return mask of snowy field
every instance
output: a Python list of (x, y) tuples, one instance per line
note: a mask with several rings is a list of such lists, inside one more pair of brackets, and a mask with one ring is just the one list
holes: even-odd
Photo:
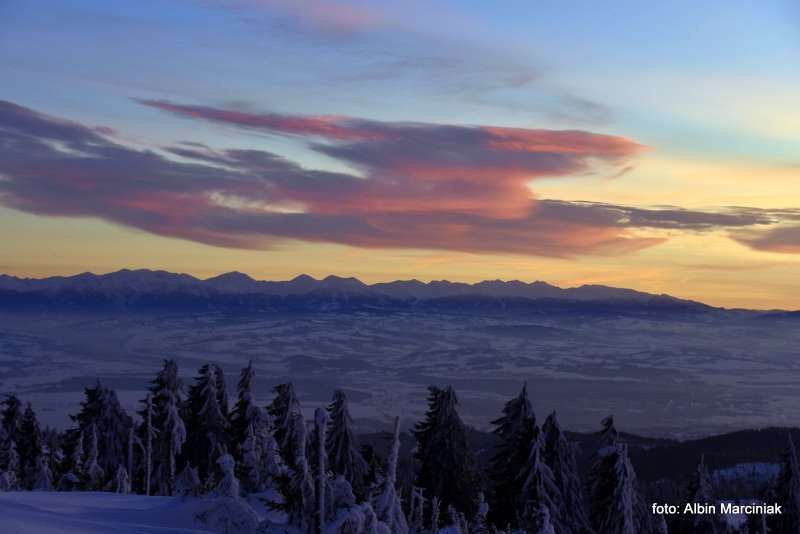
[(107, 534), (111, 533), (128, 534), (184, 534), (213, 532), (211, 528), (199, 523), (195, 518), (207, 505), (207, 501), (197, 498), (185, 500), (171, 497), (148, 497), (140, 495), (125, 495), (97, 492), (0, 492), (0, 531), (4, 534)]
[(187, 383), (200, 365), (208, 360), (222, 365), (232, 387), (240, 368), (252, 359), (258, 375), (255, 389), (260, 401), (269, 402), (271, 386), (286, 380), (294, 381), (307, 413), (328, 401), (334, 388), (346, 389), (355, 416), (362, 429), (388, 428), (393, 415), (401, 415), (406, 426), (421, 416), (425, 406), (426, 386), (453, 384), (460, 396), (464, 420), (481, 428), (497, 415), (503, 403), (526, 381), (539, 418), (555, 408), (566, 429), (595, 430), (601, 417), (614, 412), (620, 429), (652, 435), (685, 437), (748, 427), (795, 424), (800, 420), (800, 329), (774, 321), (716, 316), (701, 320), (561, 317), (505, 318), (466, 315), (358, 312), (281, 315), (225, 315), (216, 313), (173, 316), (123, 314), (111, 317), (48, 314), (0, 316), (0, 392), (12, 391), (33, 403), (43, 422), (63, 429), (68, 423), (67, 414), (76, 411), (84, 387), (99, 379), (117, 391), (126, 407), (132, 410), (164, 357), (175, 358)]

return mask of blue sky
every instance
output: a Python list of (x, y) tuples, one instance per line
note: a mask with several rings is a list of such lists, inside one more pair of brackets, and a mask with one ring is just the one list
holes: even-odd
[[(690, 228), (638, 227), (583, 227), (580, 244), (571, 234), (536, 243), (528, 255), (518, 246), (475, 246), (479, 234), (507, 243), (519, 234), (496, 235), (498, 220), (471, 226), (463, 250), (427, 240), (283, 235), (247, 236), (248, 245), (232, 251), (181, 229), (155, 230), (91, 207), (60, 209), (55, 195), (46, 208), (20, 196), (26, 175), (10, 175), (15, 187), (0, 193), (0, 219), (10, 238), (24, 230), (26, 245), (15, 245), (16, 260), (0, 262), (6, 272), (35, 275), (136, 266), (183, 268), (203, 275), (251, 264), (256, 275), (273, 278), (316, 269), (381, 279), (391, 276), (492, 278), (499, 277), (541, 277), (565, 284), (598, 281), (615, 285), (628, 281), (641, 289), (670, 291), (727, 304), (797, 306), (785, 297), (800, 250), (800, 231), (783, 211), (800, 203), (796, 172), (800, 150), (800, 10), (794, 2), (498, 2), (325, 2), (316, 0), (187, 0), (131, 2), (6, 0), (0, 4), (0, 58), (5, 80), (0, 99), (37, 114), (86, 126), (113, 129), (112, 145), (177, 161), (168, 148), (187, 141), (216, 150), (251, 150), (271, 153), (302, 167), (407, 187), (389, 194), (414, 199), (419, 180), (439, 180), (444, 172), (454, 197), (441, 200), (464, 217), (485, 216), (454, 184), (479, 178), (454, 177), (452, 165), (443, 171), (444, 151), (428, 154), (433, 160), (401, 162), (392, 154), (379, 163), (345, 151), (376, 147), (321, 135), (316, 126), (298, 130), (242, 124), (243, 116), (280, 115), (284, 120), (322, 116), (328, 126), (342, 120), (375, 121), (369, 128), (385, 135), (416, 136), (429, 142), (466, 142), (454, 158), (488, 163), (487, 145), (468, 140), (477, 132), (507, 141), (523, 130), (525, 151), (541, 151), (543, 131), (580, 130), (612, 152), (581, 156), (549, 175), (527, 161), (520, 170), (491, 166), (474, 191), (494, 188), (494, 195), (535, 214), (540, 200), (605, 203), (621, 210), (667, 206), (718, 214), (734, 206), (770, 211), (770, 225)], [(65, 242), (66, 218), (81, 223), (81, 254), (64, 261), (42, 260), (33, 246)], [(384, 209), (397, 210), (398, 199), (374, 198), (376, 212), (338, 213), (383, 230)], [(733, 288), (763, 277), (768, 270), (773, 297), (730, 297)], [(727, 273), (709, 288), (702, 252), (711, 249)], [(297, 190), (281, 200), (306, 213), (333, 208), (303, 203)], [(258, 198), (235, 202), (239, 210), (277, 203), (269, 195), (247, 190)], [(530, 174), (529, 193), (503, 188), (522, 171)], [(396, 123), (426, 123), (439, 128), (435, 137), (430, 129), (398, 129)], [(329, 200), (344, 205), (361, 205), (339, 191)], [(614, 137), (630, 143), (623, 156), (609, 144)], [(162, 253), (159, 260), (141, 259), (148, 246)], [(570, 148), (558, 143), (550, 157), (564, 158)], [(348, 123), (348, 136), (362, 135), (363, 124)], [(107, 242), (122, 239), (132, 246), (111, 251)], [(168, 110), (141, 101), (164, 102), (184, 107)], [(336, 256), (335, 266), (318, 266), (318, 258)], [(222, 111), (238, 113), (236, 120), (218, 120)], [(608, 249), (619, 240), (642, 245)], [(405, 216), (414, 221), (420, 214), (407, 206)], [(369, 250), (370, 262), (350, 260)], [(418, 257), (436, 257), (419, 268)], [(219, 199), (211, 186), (201, 194)], [(540, 220), (530, 235), (545, 231)], [(415, 259), (398, 263), (398, 253)], [(464, 125), (475, 130), (447, 130)], [(189, 256), (203, 259), (186, 265)]]

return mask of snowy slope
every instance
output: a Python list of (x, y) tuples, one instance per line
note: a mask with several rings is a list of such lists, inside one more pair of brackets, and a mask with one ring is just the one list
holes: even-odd
[(97, 492), (9, 492), (0, 494), (0, 531), (4, 534), (105, 534), (112, 532), (119, 534), (135, 534), (203, 533), (212, 531), (195, 522), (195, 516), (209, 506), (207, 500), (197, 498), (184, 500), (170, 497), (153, 497)]

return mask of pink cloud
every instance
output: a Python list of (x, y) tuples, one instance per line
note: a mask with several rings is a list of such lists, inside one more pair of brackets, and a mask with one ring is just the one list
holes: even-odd
[[(0, 202), (9, 207), (43, 215), (90, 216), (164, 235), (225, 247), (265, 248), (282, 239), (384, 248), (415, 248), (553, 256), (624, 253), (656, 244), (659, 240), (636, 236), (627, 222), (635, 215), (629, 208), (536, 201), (525, 183), (540, 176), (562, 176), (591, 169), (597, 164), (623, 166), (644, 147), (624, 138), (592, 133), (369, 121), (344, 117), (300, 117), (276, 114), (256, 115), (163, 103), (146, 103), (194, 119), (201, 119), (305, 138), (311, 148), (364, 170), (362, 175), (312, 170), (264, 150), (217, 150), (198, 143), (187, 142), (155, 152), (132, 149), (100, 134), (98, 130), (50, 117), (11, 103), (0, 102), (0, 144), (5, 148), (0, 163)], [(646, 225), (674, 225), (687, 216), (677, 212), (664, 217), (644, 212), (635, 214)]]

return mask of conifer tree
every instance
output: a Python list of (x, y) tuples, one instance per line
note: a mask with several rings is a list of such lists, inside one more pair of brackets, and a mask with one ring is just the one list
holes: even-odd
[(4, 439), (10, 439), (16, 441), (21, 429), (24, 408), (22, 403), (18, 397), (12, 394), (7, 394), (1, 403), (2, 411), (0, 411), (1, 426)]
[(428, 409), (423, 420), (416, 424), (414, 432), (417, 442), (415, 457), (418, 466), (415, 484), (424, 489), (427, 498), (431, 500), (437, 498), (441, 508), (448, 509), (451, 505), (458, 512), (470, 516), (475, 515), (480, 483), (475, 467), (475, 463), (467, 441), (466, 430), (457, 412), (458, 401), (453, 388), (449, 386), (443, 389), (436, 387), (429, 387)]
[[(173, 495), (175, 479), (177, 468), (177, 457), (181, 452), (187, 437), (185, 424), (180, 414), (178, 399), (170, 393), (165, 393), (166, 401), (164, 408), (167, 415), (160, 433), (158, 450), (162, 453), (160, 457), (162, 461), (159, 465), (157, 473), (160, 481), (160, 492), (164, 494)], [(166, 467), (163, 463), (163, 453), (167, 456)]]
[(543, 437), (543, 460), (552, 473), (553, 480), (562, 498), (560, 510), (550, 510), (550, 513), (558, 512), (555, 522), (564, 534), (577, 534), (590, 530), (589, 523), (584, 506), (583, 487), (580, 481), (573, 447), (568, 441), (559, 423), (555, 411), (546, 418), (541, 430)]
[(227, 451), (229, 443), (227, 414), (220, 404), (219, 377), (216, 366), (209, 364), (205, 364), (200, 369), (193, 385), (189, 387), (188, 410), (188, 416), (186, 428), (185, 460), (197, 467), (201, 479), (207, 479), (214, 471), (216, 461), (220, 454)]
[(77, 424), (77, 430), (82, 432), (90, 440), (90, 429), (94, 426), (94, 432), (98, 441), (96, 462), (103, 471), (110, 476), (114, 474), (118, 466), (126, 462), (130, 428), (133, 426), (133, 420), (122, 407), (114, 390), (102, 386), (98, 379), (94, 388), (86, 388), (79, 413), (70, 417)]
[(67, 448), (62, 468), (62, 474), (58, 482), (58, 489), (61, 491), (68, 491), (79, 489), (85, 481), (84, 462), (84, 433), (79, 429), (71, 429), (66, 432), (65, 440), (67, 443)]
[(114, 487), (116, 493), (125, 494), (131, 493), (131, 486), (130, 481), (127, 470), (123, 465), (120, 465), (117, 470), (115, 477), (115, 482)]
[(12, 439), (8, 438), (4, 438), (2, 453), (2, 469), (0, 469), (0, 491), (12, 491), (18, 489), (20, 481), (19, 479), (20, 467), (20, 460), (16, 448), (16, 442)]
[[(153, 429), (151, 463), (152, 488), (159, 494), (168, 495), (173, 491), (175, 474), (177, 470), (177, 458), (186, 439), (186, 427), (179, 410), (183, 403), (183, 385), (178, 376), (178, 366), (173, 360), (165, 359), (162, 368), (152, 381), (148, 389), (152, 404), (151, 420)], [(146, 418), (147, 400), (143, 399), (139, 415), (143, 422)], [(148, 427), (141, 425), (139, 438), (143, 445), (147, 437), (142, 433)]]
[(158, 433), (153, 424), (153, 420), (154, 408), (152, 395), (148, 394), (145, 400), (144, 415), (144, 419), (141, 426), (143, 435), (144, 447), (144, 481), (145, 479), (144, 491), (145, 495), (150, 495), (152, 486), (152, 474), (153, 446), (154, 440), (158, 437)]
[(397, 480), (397, 468), (400, 446), (400, 424), (399, 417), (396, 417), (394, 425), (393, 440), (387, 462), (386, 473), (383, 483), (382, 491), (373, 501), (373, 508), (378, 519), (387, 525), (393, 534), (407, 534), (409, 529), (396, 488)]
[(21, 420), (19, 433), (16, 442), (20, 465), (22, 470), (22, 478), (23, 486), (27, 489), (32, 489), (36, 483), (39, 473), (40, 468), (39, 461), (44, 452), (44, 446), (42, 433), (35, 413), (30, 403), (27, 404)]
[[(241, 452), (239, 448), (243, 445), (249, 432), (249, 427), (254, 424), (254, 420), (259, 417), (260, 410), (255, 401), (252, 391), (252, 387), (255, 376), (255, 372), (251, 360), (246, 367), (242, 369), (237, 386), (237, 401), (231, 414), (231, 436), (234, 443), (237, 444), (236, 450), (239, 462), (241, 459)], [(254, 433), (257, 428), (253, 428)]]
[(195, 496), (200, 493), (202, 485), (198, 474), (197, 469), (193, 468), (190, 464), (186, 464), (181, 472), (177, 476), (175, 484), (175, 494), (183, 496)]
[(336, 390), (333, 395), (333, 399), (328, 408), (330, 424), (326, 440), (330, 470), (334, 473), (343, 476), (350, 484), (354, 493), (359, 500), (364, 498), (367, 490), (366, 479), (369, 468), (359, 449), (358, 443), (352, 429), (353, 422), (349, 412), (347, 398), (344, 392), (340, 390)]
[(296, 415), (300, 415), (302, 421), (302, 412), (292, 383), (279, 384), (272, 389), (276, 396), (268, 407), (268, 412), (273, 424), (273, 434), (279, 448), (280, 453), (290, 468), (295, 469), (296, 450), (298, 439), (296, 432), (297, 426), (295, 422)]
[(89, 448), (84, 465), (84, 469), (86, 474), (88, 485), (90, 490), (98, 490), (102, 488), (105, 476), (104, 469), (99, 465), (98, 460), (99, 455), (98, 448), (98, 439), (96, 425), (91, 424), (89, 434)]
[(554, 519), (553, 515), (560, 515), (563, 508), (563, 497), (555, 482), (552, 472), (544, 460), (544, 444), (543, 433), (537, 429), (533, 438), (528, 458), (520, 472), (522, 483), (519, 495), (517, 499), (517, 510), (523, 527), (529, 531), (535, 531), (542, 527), (541, 511), (545, 508), (548, 512), (548, 521), (553, 521), (554, 527), (560, 532), (569, 532)]
[(318, 408), (315, 411), (315, 417), (314, 421), (315, 429), (317, 459), (316, 464), (317, 476), (316, 493), (315, 531), (321, 534), (325, 528), (326, 518), (327, 512), (325, 499), (327, 491), (327, 453), (325, 443), (327, 431), (328, 415), (324, 409)]
[(790, 433), (787, 439), (787, 445), (783, 457), (780, 470), (776, 480), (774, 491), (777, 503), (782, 506), (782, 513), (771, 515), (767, 518), (770, 534), (786, 534), (800, 532), (800, 466), (795, 446)]
[(500, 525), (515, 524), (520, 512), (515, 504), (520, 493), (523, 480), (518, 474), (520, 469), (528, 460), (536, 429), (535, 415), (528, 398), (526, 383), (518, 395), (506, 403), (503, 409), (503, 416), (491, 422), (495, 427), (492, 432), (497, 438), (497, 444), (494, 450), (489, 469), (489, 476), (491, 487), (489, 516), (494, 523)]
[(618, 435), (614, 425), (613, 418), (609, 416), (602, 421), (603, 428), (601, 435), (603, 445), (598, 451), (590, 473), (590, 520), (595, 531), (607, 534), (641, 534), (649, 532), (647, 513), (638, 490), (637, 478), (628, 456), (627, 445), (618, 442)]
[(235, 469), (235, 462), (232, 456), (226, 453), (222, 455), (216, 460), (222, 474), (221, 478), (215, 489), (215, 494), (220, 497), (239, 497), (240, 486), (239, 482), (234, 473)]
[[(714, 503), (712, 486), (710, 477), (706, 467), (704, 458), (702, 455), (700, 461), (690, 480), (688, 487), (688, 491), (689, 497), (686, 502), (691, 503)], [(718, 515), (714, 514), (694, 514), (685, 517), (687, 525), (686, 530), (698, 534), (719, 534), (724, 533), (726, 529)]]
[(44, 451), (36, 458), (36, 468), (34, 472), (32, 485), (31, 489), (35, 491), (53, 491), (53, 475), (47, 457), (46, 451)]
[(293, 427), (291, 431), (295, 445), (291, 451), (293, 455), (292, 464), (287, 473), (278, 479), (278, 490), (282, 497), (282, 502), (270, 504), (273, 508), (283, 511), (287, 514), (290, 525), (297, 527), (306, 532), (312, 532), (315, 523), (316, 507), (316, 490), (311, 471), (306, 455), (307, 445), (307, 433), (302, 415), (295, 412), (292, 416)]

